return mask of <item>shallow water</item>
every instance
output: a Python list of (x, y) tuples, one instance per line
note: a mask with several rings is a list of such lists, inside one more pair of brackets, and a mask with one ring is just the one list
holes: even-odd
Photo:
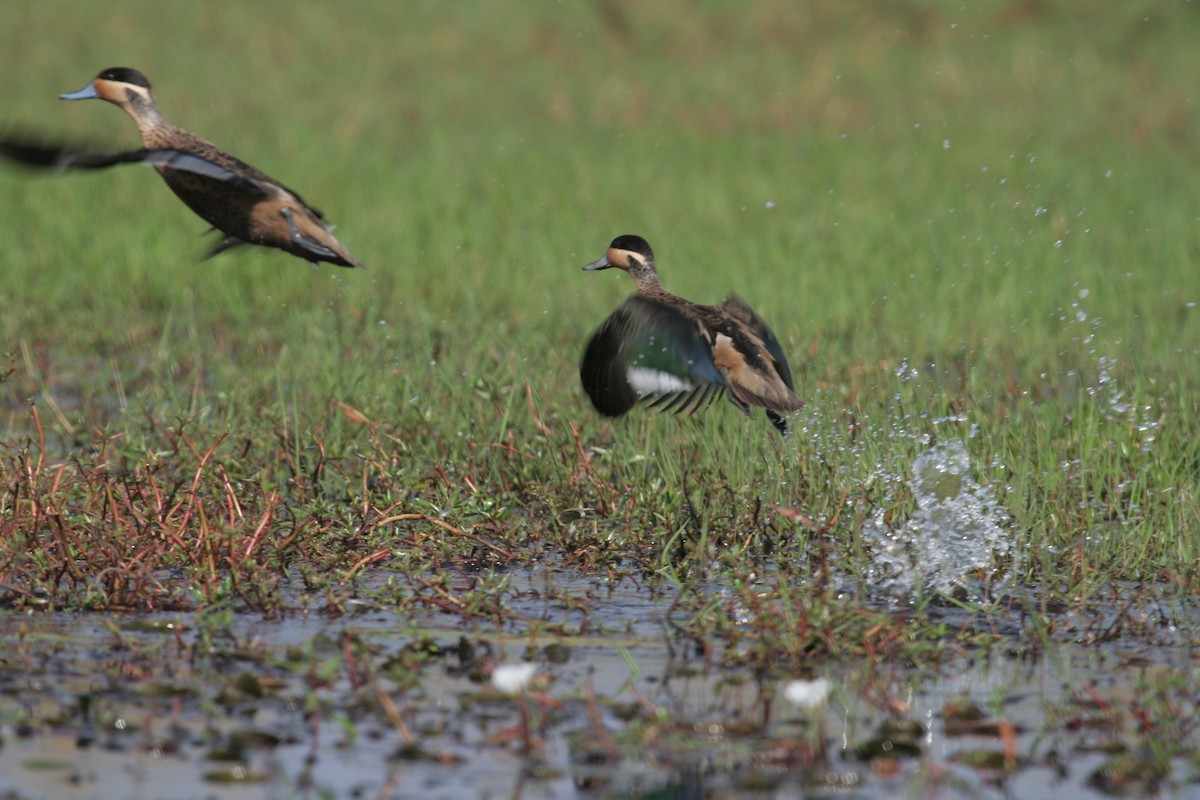
[[(1169, 726), (1188, 741), (1182, 753), (1123, 790), (1126, 796), (1200, 797), (1196, 652), (1184, 646), (1058, 644), (1034, 657), (1016, 641), (987, 655), (960, 653), (932, 671), (884, 663), (814, 664), (814, 675), (830, 679), (833, 692), (823, 708), (794, 708), (782, 698), (787, 675), (757, 681), (753, 675), (708, 666), (689, 642), (675, 640), (664, 622), (672, 597), (648, 599), (649, 593), (627, 582), (610, 588), (581, 577), (549, 570), (513, 578), (522, 590), (516, 611), (550, 622), (576, 617), (546, 600), (546, 588), (591, 594), (592, 634), (566, 637), (473, 626), (441, 613), (403, 619), (371, 607), (338, 619), (298, 614), (276, 621), (236, 614), (216, 621), (172, 615), (0, 615), (5, 650), (0, 662), (0, 794), (7, 798), (558, 797), (1032, 797), (1101, 798), (1117, 792), (1101, 776), (1119, 755), (1151, 763), (1155, 725)], [(540, 674), (523, 699), (501, 695), (486, 682), (490, 665), (520, 663), (530, 654)], [(395, 703), (416, 744), (406, 756), (401, 734), (382, 710), (381, 694)], [(405, 665), (397, 661), (415, 639), (437, 642), (445, 651)], [(526, 706), (534, 754), (524, 757), (520, 702)], [(1003, 725), (1011, 725), (1014, 759), (1004, 762)], [(1155, 720), (1167, 708), (1176, 719)], [(938, 611), (952, 624), (955, 610)]]

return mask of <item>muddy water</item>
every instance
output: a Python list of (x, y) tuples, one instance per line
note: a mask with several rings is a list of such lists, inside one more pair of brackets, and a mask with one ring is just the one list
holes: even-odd
[[(1200, 798), (1197, 723), (1198, 659), (1184, 644), (1099, 647), (1061, 644), (1032, 655), (1015, 641), (985, 654), (963, 653), (921, 673), (892, 663), (815, 664), (813, 673), (830, 681), (829, 700), (814, 708), (796, 708), (783, 699), (786, 676), (759, 683), (750, 675), (706, 667), (687, 642), (673, 641), (663, 621), (671, 598), (652, 599), (632, 583), (597, 592), (595, 582), (555, 573), (557, 587), (593, 589), (592, 624), (605, 632), (567, 638), (472, 623), (434, 612), (413, 620), (370, 608), (334, 620), (299, 613), (272, 621), (246, 615), (39, 615), (13, 611), (0, 614), (0, 798), (153, 798), (682, 797), (1027, 797), (1098, 798), (1116, 795)], [(486, 678), (491, 666), (520, 663), (531, 655), (540, 672), (521, 697), (500, 694)], [(553, 622), (561, 610), (531, 598), (523, 612)], [(413, 744), (384, 711), (385, 697), (394, 704)], [(1166, 738), (1184, 742), (1166, 759), (1154, 757)], [(404, 660), (414, 639), (423, 641), (424, 660)], [(547, 574), (521, 577), (529, 588), (546, 585)]]

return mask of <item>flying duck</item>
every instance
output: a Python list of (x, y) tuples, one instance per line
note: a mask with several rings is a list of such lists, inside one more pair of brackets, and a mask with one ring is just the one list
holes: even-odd
[(583, 270), (622, 269), (632, 276), (638, 290), (607, 318), (589, 341), (580, 368), (581, 382), (597, 411), (613, 418), (627, 413), (639, 400), (648, 399), (651, 405), (679, 413), (696, 411), (724, 392), (735, 405), (748, 413), (751, 406), (762, 407), (780, 433), (788, 433), (784, 414), (801, 410), (803, 403), (794, 392), (792, 376), (781, 345), (766, 323), (741, 299), (731, 294), (721, 306), (700, 305), (667, 292), (660, 283), (652, 250), (646, 240), (636, 235), (622, 235), (613, 240), (603, 257), (584, 266)]
[(137, 123), (144, 149), (117, 153), (98, 153), (13, 139), (0, 139), (0, 155), (27, 165), (60, 169), (97, 169), (134, 162), (154, 167), (174, 193), (196, 214), (225, 236), (204, 258), (244, 244), (272, 246), (313, 263), (326, 262), (345, 267), (362, 266), (331, 233), (332, 228), (318, 210), (306, 204), (299, 194), (208, 141), (167, 121), (159, 110), (148, 79), (138, 70), (117, 66), (103, 71), (80, 90), (60, 95), (65, 100), (101, 99), (117, 105)]

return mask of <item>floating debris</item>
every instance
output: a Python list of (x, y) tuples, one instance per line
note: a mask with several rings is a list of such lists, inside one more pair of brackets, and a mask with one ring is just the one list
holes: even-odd
[(824, 678), (820, 678), (811, 681), (803, 680), (795, 680), (788, 683), (784, 689), (784, 697), (796, 707), (808, 709), (820, 707), (826, 702), (830, 693), (832, 686), (829, 680)]
[(493, 686), (504, 694), (513, 695), (523, 693), (537, 673), (537, 665), (532, 663), (521, 663), (523, 664), (497, 666), (493, 672), (491, 678)]

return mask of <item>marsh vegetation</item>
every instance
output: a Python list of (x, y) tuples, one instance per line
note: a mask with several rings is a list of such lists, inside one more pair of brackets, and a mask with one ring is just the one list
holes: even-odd
[[(316, 199), (366, 270), (312, 269), (281, 253), (244, 248), (200, 264), (203, 225), (146, 169), (50, 178), (0, 169), (0, 238), (5, 248), (0, 310), (0, 577), (3, 758), (28, 757), (0, 781), (16, 797), (104, 794), (84, 771), (37, 769), (39, 759), (77, 764), (85, 743), (113, 740), (148, 777), (167, 764), (186, 797), (241, 775), (249, 794), (404, 796), (474, 769), (481, 794), (612, 796), (656, 789), (698, 796), (835, 790), (862, 797), (1045, 790), (1189, 796), (1197, 781), (1196, 589), (1200, 580), (1200, 347), (1194, 62), (1197, 11), (1187, 3), (1095, 9), (1080, 2), (987, 4), (598, 3), (541, 5), (210, 3), (174, 7), (167, 37), (157, 3), (128, 2), (103, 14), (57, 0), (10, 9), (0, 39), (9, 76), (0, 124), (120, 151), (136, 144), (133, 126), (114, 109), (54, 99), (109, 65), (144, 70), (167, 116)], [(682, 296), (714, 304), (735, 290), (772, 324), (806, 403), (787, 436), (723, 403), (682, 419), (638, 409), (616, 422), (596, 415), (578, 383), (579, 356), (594, 328), (631, 292), (628, 279), (578, 270), (622, 232), (651, 239), (664, 280)], [(539, 666), (527, 695), (506, 695), (488, 684), (491, 667), (526, 660)], [(827, 706), (803, 710), (783, 700), (790, 680), (833, 680)], [(229, 776), (205, 760), (243, 726), (259, 737), (231, 749)], [(379, 766), (347, 779), (341, 751)], [(142, 733), (123, 739), (111, 726), (133, 715)]]

